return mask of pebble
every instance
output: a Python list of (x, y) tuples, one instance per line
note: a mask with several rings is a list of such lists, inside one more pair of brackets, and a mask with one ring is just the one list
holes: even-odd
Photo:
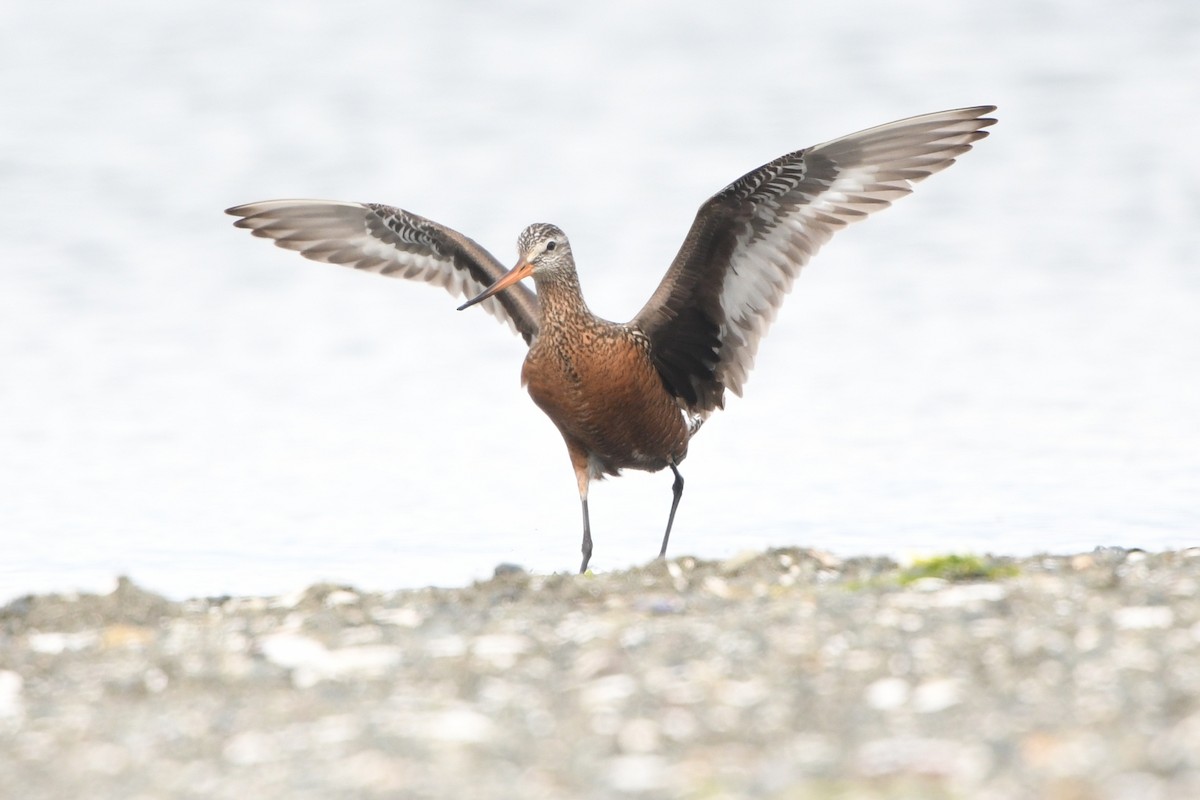
[(9, 670), (2, 670), (0, 674), (0, 721), (6, 720), (17, 721), (23, 717), (24, 711), (22, 692), (24, 681), (19, 673)]
[(654, 791), (662, 788), (665, 782), (667, 767), (665, 762), (661, 757), (650, 755), (623, 755), (609, 759), (605, 770), (608, 782), (614, 790), (626, 793), (638, 793)]
[(461, 743), (477, 743), (485, 741), (494, 735), (494, 725), (488, 717), (469, 708), (454, 708), (432, 714), (413, 730), (414, 734), (428, 736), (437, 741)]
[(1174, 622), (1174, 613), (1169, 606), (1131, 606), (1118, 609), (1114, 612), (1113, 620), (1116, 627), (1123, 629), (1163, 629), (1170, 628)]
[(868, 686), (865, 693), (865, 702), (872, 708), (879, 710), (892, 710), (902, 707), (908, 701), (910, 690), (908, 682), (900, 678), (888, 677), (876, 681)]
[(955, 679), (934, 679), (921, 684), (913, 691), (912, 705), (915, 710), (921, 713), (936, 713), (952, 707), (961, 702), (962, 688), (961, 680)]

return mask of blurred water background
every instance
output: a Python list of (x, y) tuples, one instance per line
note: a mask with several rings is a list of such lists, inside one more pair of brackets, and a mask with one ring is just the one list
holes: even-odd
[[(896, 118), (958, 106), (997, 103), (1001, 122), (976, 150), (885, 213), (838, 235), (804, 273), (763, 345), (744, 400), (733, 399), (693, 442), (672, 552), (719, 558), (750, 548), (806, 544), (844, 553), (1073, 551), (1108, 544), (1155, 549), (1197, 544), (1200, 516), (1200, 5), (1190, 0), (991, 3), (636, 3), (150, 2), (65, 2), (0, 6), (0, 598), (31, 591), (106, 588), (118, 573), (171, 596), (282, 591), (326, 579), (372, 588), (467, 582), (505, 560), (548, 572), (577, 564), (580, 509), (561, 438), (518, 385), (523, 343), (483, 313), (455, 313), (459, 301), (439, 290), (307, 262), (231, 228), (225, 206), (274, 197), (318, 197), (395, 203), (465, 232), (510, 262), (517, 233), (530, 221), (554, 221), (570, 234), (591, 308), (609, 319), (628, 319), (651, 293), (703, 200), (730, 180), (779, 154)], [(671, 475), (635, 473), (592, 487), (597, 570), (643, 562), (655, 554), (669, 504)]]

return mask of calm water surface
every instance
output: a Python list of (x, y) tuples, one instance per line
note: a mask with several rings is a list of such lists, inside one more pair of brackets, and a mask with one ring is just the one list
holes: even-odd
[[(806, 271), (763, 345), (744, 401), (733, 399), (693, 442), (673, 551), (715, 558), (762, 546), (806, 544), (844, 553), (1073, 550), (1105, 544), (1162, 548), (1196, 544), (1200, 530), (1200, 182), (1200, 6), (1188, 0), (1142, 4), (1022, 2), (952, 9), (935, 2), (795, 9), (780, 4), (612, 3), (596, 8), (532, 4), (214, 3), (13, 4), (0, 14), (0, 237), (0, 598), (35, 590), (106, 587), (118, 573), (172, 595), (286, 591), (323, 578), (370, 588), (470, 581), (508, 560), (539, 570), (569, 570), (577, 561), (579, 518), (573, 477), (559, 436), (518, 386), (523, 343), (483, 313), (455, 313), (459, 301), (437, 290), (310, 263), (230, 228), (223, 207), (271, 197), (311, 196), (396, 203), (467, 232), (507, 262), (524, 224), (553, 220), (570, 234), (592, 310), (616, 320), (630, 317), (654, 288), (703, 199), (750, 168), (790, 150), (907, 115), (978, 103), (999, 104), (1001, 122), (976, 150), (888, 212), (837, 236)], [(596, 569), (620, 568), (654, 555), (670, 501), (670, 475), (631, 474), (592, 489)]]

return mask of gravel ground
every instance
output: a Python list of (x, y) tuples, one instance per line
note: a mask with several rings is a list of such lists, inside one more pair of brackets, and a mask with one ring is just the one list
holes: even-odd
[(839, 559), (813, 550), (779, 550), (713, 563), (683, 558), (631, 571), (587, 576), (531, 575), (511, 567), (472, 587), (371, 594), (324, 584), (290, 597), (167, 601), (124, 581), (107, 596), (32, 596), (0, 608), (0, 798), (671, 798), (1130, 798), (1200, 798), (1200, 548), (1160, 554), (1111, 549), (1071, 556), (984, 560), (985, 578), (924, 577), (884, 559)]

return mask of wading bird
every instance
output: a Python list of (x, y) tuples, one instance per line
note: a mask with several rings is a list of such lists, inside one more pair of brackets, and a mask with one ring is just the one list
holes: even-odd
[[(687, 453), (690, 440), (710, 413), (722, 407), (726, 390), (740, 396), (759, 343), (802, 267), (837, 230), (884, 208), (911, 191), (912, 185), (950, 165), (988, 132), (995, 106), (980, 106), (918, 116), (879, 126), (779, 157), (739, 178), (706, 201), (656, 291), (631, 321), (616, 324), (593, 315), (583, 299), (570, 244), (562, 230), (552, 224), (532, 224), (518, 236), (518, 263), (509, 271), (479, 244), (451, 229), (401, 209), (381, 204), (312, 200), (273, 200), (232, 207), (226, 212), (240, 218), (235, 225), (315, 261), (432, 283), (469, 299), (459, 310), (478, 304), (514, 328), (529, 344), (521, 382), (562, 434), (577, 480), (583, 520), (581, 573), (586, 570), (593, 550), (587, 502), (589, 482), (628, 469), (674, 472), (673, 498), (659, 556), (664, 557), (684, 484), (678, 468)], [(536, 294), (520, 281), (532, 276)]]

